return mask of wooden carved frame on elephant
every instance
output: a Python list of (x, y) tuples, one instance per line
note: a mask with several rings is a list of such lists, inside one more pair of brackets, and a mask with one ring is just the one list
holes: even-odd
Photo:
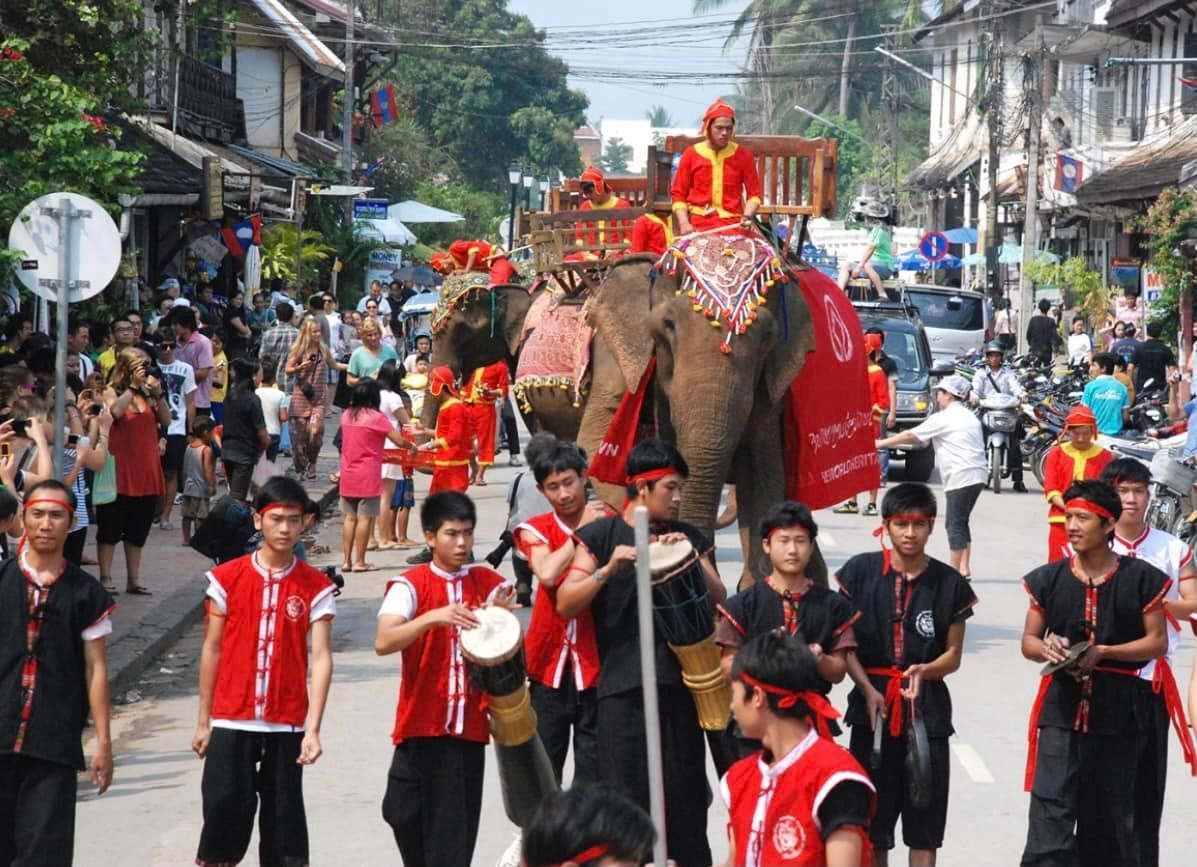
[[(589, 303), (589, 320), (596, 330), (592, 360), (591, 390), (577, 441), (593, 455), (626, 389), (636, 387), (652, 355), (657, 358), (653, 402), (659, 434), (677, 444), (691, 471), (682, 498), (680, 518), (712, 535), (724, 482), (736, 484), (739, 526), (745, 564), (742, 583), (766, 575), (770, 567), (762, 552), (758, 525), (768, 508), (785, 499), (782, 417), (784, 396), (815, 343), (808, 307), (794, 277), (773, 286), (750, 329), (732, 339), (730, 355), (719, 350), (727, 331), (693, 310), (691, 298), (678, 292), (680, 276), (658, 273), (652, 281), (654, 257), (633, 255), (614, 264)], [(827, 569), (817, 548), (811, 574), (824, 583)]]
[[(488, 288), (483, 286), (469, 292), (446, 318), (434, 336), (431, 362), (432, 366), (447, 365), (464, 378), (473, 370), (502, 359), (511, 360), (518, 355), (526, 315), (536, 295), (523, 286), (512, 284)], [(577, 438), (583, 410), (574, 406), (571, 392), (553, 388), (538, 388), (529, 393), (528, 402), (532, 407), (532, 413), (525, 416), (525, 422), (533, 432), (544, 430), (571, 441)], [(434, 427), (439, 401), (429, 398), (424, 401), (421, 422), (428, 427)], [(489, 301), (494, 292), (494, 308)]]

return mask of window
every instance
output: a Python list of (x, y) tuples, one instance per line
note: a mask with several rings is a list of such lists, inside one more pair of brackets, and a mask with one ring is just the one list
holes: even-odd
[(908, 289), (905, 294), (909, 302), (918, 308), (920, 318), (926, 327), (966, 331), (982, 330), (984, 326), (982, 299), (972, 296)]

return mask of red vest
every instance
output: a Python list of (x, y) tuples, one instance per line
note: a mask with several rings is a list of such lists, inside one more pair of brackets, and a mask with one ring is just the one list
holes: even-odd
[[(456, 626), (439, 626), (427, 630), (402, 652), (401, 682), (392, 741), (396, 746), (407, 738), (452, 736), (481, 743), (488, 743), (488, 723), (483, 704), (483, 694), (471, 684), (460, 644), (461, 628)], [(482, 607), (494, 589), (506, 581), (500, 574), (485, 566), (471, 566), (459, 573), (446, 573), (430, 563), (412, 569), (388, 583), (386, 590), (398, 582), (406, 583), (415, 594), (416, 608), (412, 618), (454, 602), (472, 608)]]
[(639, 253), (648, 252), (660, 256), (672, 245), (673, 237), (671, 225), (672, 217), (667, 221), (653, 214), (644, 214), (637, 218), (633, 225), (630, 253)]
[[(847, 780), (857, 781), (874, 788), (865, 772), (849, 752), (832, 741), (820, 738), (813, 729), (806, 739), (771, 768), (764, 765), (760, 751), (741, 760), (729, 769), (722, 782), (723, 794), (729, 810), (729, 819), (736, 846), (734, 862), (739, 867), (775, 867), (779, 865), (807, 865), (817, 867), (826, 863), (825, 849), (816, 814), (818, 807), (834, 786)], [(873, 857), (867, 835), (862, 835), (865, 841), (861, 865), (872, 865)]]
[[(608, 221), (601, 220), (596, 223), (579, 223), (579, 229), (574, 233), (579, 242), (591, 246), (601, 245), (606, 243), (617, 244), (622, 242), (627, 223), (618, 222), (608, 225)], [(591, 201), (587, 200), (582, 203), (579, 210), (591, 210), (598, 211), (614, 209), (624, 209), (632, 207), (626, 199), (616, 197), (612, 199), (610, 204), (595, 207)]]
[(874, 418), (878, 418), (889, 410), (889, 396), (888, 377), (880, 366), (870, 361), (868, 365), (868, 382)]
[[(599, 662), (593, 622), (589, 608), (573, 618), (564, 618), (556, 611), (556, 589), (541, 585), (538, 589), (524, 643), (527, 672), (529, 678), (552, 688), (560, 688), (566, 662), (570, 662), (574, 682), (578, 690), (590, 688), (597, 682)], [(555, 513), (550, 511), (530, 518), (516, 527), (517, 547), (526, 557), (535, 543), (529, 543), (527, 535), (546, 545), (554, 552), (572, 536), (572, 531), (562, 523)]]
[(271, 573), (259, 564), (255, 553), (225, 563), (208, 572), (209, 580), (223, 592), (225, 617), (212, 710), (212, 718), (235, 721), (258, 721), (303, 727), (308, 708), (308, 636), (312, 608), (336, 589), (325, 573), (297, 559), (286, 573)]

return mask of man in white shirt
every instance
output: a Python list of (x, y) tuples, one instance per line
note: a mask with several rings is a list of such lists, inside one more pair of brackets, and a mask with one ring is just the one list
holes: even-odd
[(380, 318), (385, 317), (389, 317), (391, 313), (391, 306), (389, 300), (383, 296), (381, 283), (376, 280), (371, 282), (368, 294), (358, 301), (357, 312), (365, 314), (367, 302), (373, 300), (377, 302), (378, 306), (378, 314)]
[(945, 378), (936, 385), (936, 393), (939, 410), (916, 427), (877, 441), (877, 448), (886, 448), (933, 445), (935, 449), (935, 463), (942, 480), (946, 500), (945, 525), (949, 543), (951, 566), (966, 578), (970, 577), (971, 536), (969, 526), (969, 516), (988, 478), (988, 468), (981, 423), (965, 404), (970, 388), (969, 382), (958, 374)]
[(158, 363), (163, 375), (163, 389), (172, 415), (165, 436), (160, 442), (162, 453), (161, 461), (165, 479), (165, 490), (160, 510), (160, 527), (165, 530), (173, 529), (171, 517), (187, 447), (187, 436), (194, 422), (197, 385), (192, 365), (176, 358), (177, 339), (173, 329), (164, 328), (157, 331)]
[[(1197, 576), (1192, 549), (1176, 536), (1146, 525), (1145, 515), (1150, 502), (1151, 473), (1148, 467), (1133, 459), (1121, 458), (1110, 462), (1102, 472), (1101, 480), (1115, 487), (1122, 505), (1122, 514), (1116, 522), (1113, 549), (1118, 555), (1145, 560), (1165, 573), (1172, 581), (1164, 600), (1169, 642), (1167, 656), (1148, 662), (1139, 672), (1140, 677), (1159, 686), (1153, 695), (1151, 720), (1142, 736), (1143, 753), (1135, 786), (1135, 823), (1142, 867), (1159, 867), (1159, 831), (1164, 799), (1168, 758), (1169, 698), (1176, 707), (1182, 706), (1171, 671), (1171, 662), (1180, 640), (1180, 624), (1197, 612)], [(1192, 739), (1186, 727), (1183, 737)]]
[[(978, 371), (973, 379), (970, 400), (973, 405), (978, 405), (986, 398), (1000, 393), (1022, 399), (1026, 392), (1014, 372), (1004, 364), (1004, 349), (1000, 341), (992, 341), (986, 345), (985, 356), (986, 368)], [(1011, 476), (1013, 490), (1020, 493), (1026, 493), (1023, 474), (1021, 442), (1023, 435), (1021, 418), (1010, 436), (1007, 454), (1007, 468)]]

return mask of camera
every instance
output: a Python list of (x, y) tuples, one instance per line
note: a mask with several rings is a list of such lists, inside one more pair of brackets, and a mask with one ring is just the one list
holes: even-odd
[(335, 585), (334, 596), (339, 596), (345, 584), (343, 576), (337, 570), (335, 566), (330, 565), (320, 569), (329, 579)]

